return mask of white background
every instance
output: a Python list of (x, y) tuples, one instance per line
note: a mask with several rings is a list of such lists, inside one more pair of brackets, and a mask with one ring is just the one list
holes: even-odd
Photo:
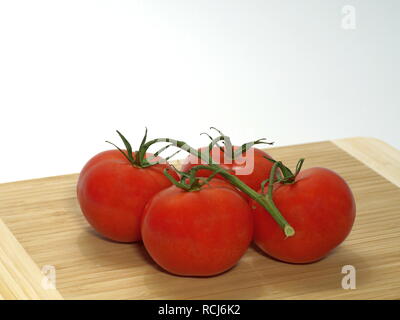
[[(238, 144), (255, 138), (266, 137), (278, 146), (356, 136), (373, 136), (400, 148), (399, 132), (400, 104), (400, 2), (395, 0), (332, 1), (266, 0), (231, 1), (213, 0), (103, 1), (0, 1), (0, 133), (1, 137), (0, 182), (10, 181), (77, 172), (91, 156), (109, 147), (104, 140), (119, 142), (114, 130), (119, 129), (137, 146), (147, 125), (151, 137), (166, 136), (183, 139), (197, 147), (208, 141), (198, 134), (212, 125), (221, 129)], [(346, 30), (341, 27), (343, 5), (353, 5), (356, 11), (356, 30)]]

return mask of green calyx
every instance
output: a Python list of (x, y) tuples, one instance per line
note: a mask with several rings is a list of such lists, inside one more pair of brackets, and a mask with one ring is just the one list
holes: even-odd
[[(274, 163), (273, 168), (272, 166), (270, 177), (261, 183), (261, 188), (263, 195), (264, 193), (265, 184), (273, 185), (274, 183), (291, 184), (295, 183), (295, 180), (300, 171), (305, 160), (304, 158), (300, 158), (296, 166), (295, 173), (294, 173), (280, 161), (277, 161), (267, 157), (263, 157)], [(271, 181), (273, 183), (269, 183)]]
[[(223, 151), (225, 158), (229, 161), (233, 161), (247, 151), (252, 147), (259, 144), (266, 144), (273, 145), (274, 142), (267, 142), (265, 138), (262, 138), (255, 141), (251, 141), (243, 144), (235, 151), (231, 141), (230, 137), (225, 135), (218, 129), (214, 127), (210, 127), (210, 129), (217, 131), (220, 135), (214, 138), (206, 132), (200, 134), (208, 136), (211, 141), (208, 147), (208, 155), (211, 155), (212, 150), (215, 146), (219, 148), (222, 153)], [(223, 141), (224, 146), (219, 145), (219, 141)]]
[(200, 168), (196, 166), (187, 172), (180, 171), (174, 167), (175, 172), (181, 177), (179, 181), (175, 179), (172, 175), (169, 174), (169, 168), (164, 169), (164, 174), (172, 184), (188, 192), (193, 191), (199, 191), (203, 186), (207, 184), (218, 174), (218, 170), (212, 174), (208, 177), (196, 177), (197, 172)]
[[(119, 150), (129, 162), (132, 166), (140, 168), (146, 168), (161, 163), (161, 161), (157, 160), (153, 162), (151, 161), (157, 158), (160, 153), (172, 146), (170, 145), (164, 146), (156, 152), (150, 157), (146, 158), (146, 154), (148, 147), (146, 147), (147, 137), (147, 127), (145, 133), (138, 150), (133, 152), (131, 145), (127, 139), (117, 130), (116, 131), (119, 136), (123, 142), (126, 149), (126, 151), (122, 150), (118, 146), (111, 142), (107, 141), (106, 142), (111, 144)], [(165, 162), (181, 151), (179, 150), (173, 154), (165, 159)]]
[[(294, 183), (297, 176), (300, 171), (305, 159), (301, 158), (297, 163), (294, 175), (291, 170), (284, 165), (281, 161), (276, 161), (269, 158), (265, 158), (274, 163), (270, 172), (269, 178), (263, 181), (261, 185), (261, 192), (265, 200), (270, 206), (274, 211), (279, 212), (279, 209), (275, 205), (273, 199), (273, 190), (275, 183), (290, 184)], [(287, 237), (293, 236), (295, 231), (288, 223), (287, 225), (283, 226), (284, 232)], [(265, 191), (265, 184), (268, 183), (268, 188), (266, 193)], [(278, 168), (280, 171), (279, 173)]]

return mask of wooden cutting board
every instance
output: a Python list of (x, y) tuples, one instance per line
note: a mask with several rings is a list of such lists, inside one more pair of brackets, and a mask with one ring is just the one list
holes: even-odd
[[(321, 166), (333, 169), (347, 180), (355, 195), (357, 207), (357, 216), (352, 233), (344, 243), (323, 260), (312, 264), (296, 265), (279, 262), (266, 257), (252, 246), (235, 268), (219, 276), (206, 278), (176, 277), (161, 270), (149, 257), (142, 244), (120, 244), (105, 240), (92, 231), (81, 214), (75, 195), (76, 174), (10, 183), (0, 184), (0, 299), (260, 299), (400, 299), (400, 152), (379, 140), (367, 138), (346, 139), (267, 149), (275, 159), (284, 160), (290, 166), (294, 166), (299, 157), (306, 157), (304, 167)], [(356, 289), (342, 289), (342, 267), (346, 265), (353, 265), (356, 271)], [(55, 269), (56, 289), (44, 288), (41, 270), (45, 265)]]

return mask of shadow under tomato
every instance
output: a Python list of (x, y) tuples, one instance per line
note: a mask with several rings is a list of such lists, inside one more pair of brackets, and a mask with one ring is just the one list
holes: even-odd
[[(108, 247), (116, 245), (119, 246), (113, 249), (121, 251), (123, 246), (130, 246), (132, 250), (131, 254), (135, 255), (135, 258), (140, 257), (142, 261), (153, 268), (158, 272), (161, 272), (175, 277), (190, 278), (212, 278), (218, 275), (208, 276), (193, 276), (177, 275), (170, 272), (166, 270), (157, 264), (152, 258), (146, 249), (143, 242), (141, 241), (129, 243), (115, 241), (107, 238), (98, 233), (94, 230), (89, 227), (86, 231), (87, 234), (83, 236), (85, 243), (85, 247), (89, 244), (90, 248), (90, 257), (95, 250), (100, 253), (104, 250), (99, 250), (99, 243), (103, 247)], [(103, 259), (115, 261), (113, 260), (116, 258), (112, 257), (99, 255), (95, 259), (99, 261)], [(234, 268), (233, 266), (232, 268), (217, 275), (225, 273)], [(93, 238), (103, 241), (104, 242), (100, 242), (96, 240), (93, 241)], [(89, 234), (90, 241), (88, 241), (88, 234)]]
[(263, 256), (268, 259), (274, 260), (274, 261), (291, 265), (306, 265), (316, 263), (321, 260), (323, 260), (326, 256), (319, 259), (311, 262), (297, 263), (285, 261), (278, 259), (272, 256), (271, 256), (258, 247), (255, 243), (251, 243), (251, 248), (259, 254)]
[(82, 255), (86, 261), (90, 261), (98, 266), (113, 266), (117, 269), (121, 267), (125, 267), (131, 265), (135, 265), (135, 266), (154, 263), (148, 255), (145, 254), (145, 250), (142, 242), (126, 243), (114, 241), (104, 237), (95, 231), (91, 227), (83, 228), (77, 239), (77, 244)]

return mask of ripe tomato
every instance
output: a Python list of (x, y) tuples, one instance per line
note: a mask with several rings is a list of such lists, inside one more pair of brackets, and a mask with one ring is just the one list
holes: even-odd
[(146, 207), (142, 224), (142, 236), (145, 247), (156, 263), (169, 272), (177, 275), (190, 276), (212, 276), (223, 272), (233, 267), (246, 251), (253, 237), (253, 218), (251, 210), (245, 199), (230, 185), (225, 181), (214, 179), (197, 191), (186, 191), (175, 186), (170, 187), (162, 191), (152, 198)]
[[(262, 182), (269, 177), (270, 171), (273, 165), (273, 163), (264, 157), (271, 158), (267, 153), (257, 148), (251, 148), (246, 152), (240, 155), (233, 160), (231, 160), (225, 156), (225, 152), (222, 152), (219, 147), (214, 147), (211, 152), (211, 156), (214, 162), (215, 162), (230, 173), (236, 176), (251, 188), (258, 191)], [(186, 172), (200, 163), (200, 160), (194, 155), (190, 154), (182, 163), (182, 171)], [(208, 177), (214, 172), (204, 169), (197, 171), (197, 176)], [(207, 152), (209, 147), (204, 147), (199, 150), (202, 152)], [(239, 148), (235, 145), (233, 148), (234, 151)], [(216, 178), (225, 179), (221, 176), (217, 175)], [(206, 164), (203, 160), (200, 164)], [(246, 194), (246, 199), (251, 199), (247, 196)]]
[(255, 216), (255, 222), (254, 241), (263, 251), (272, 257), (284, 261), (294, 263), (307, 263), (319, 260), (344, 241), (350, 232), (355, 218), (355, 202), (351, 191), (348, 185), (339, 175), (332, 171), (324, 168), (311, 168), (302, 171), (298, 174), (293, 184), (275, 184), (273, 191), (273, 200), (276, 206), (284, 217), (295, 230), (295, 236), (286, 238), (282, 230), (265, 209), (255, 201), (251, 203)]
[[(95, 230), (105, 237), (118, 242), (133, 242), (141, 239), (140, 228), (140, 223), (144, 207), (151, 197), (160, 191), (170, 186), (171, 182), (163, 175), (163, 169), (170, 166), (165, 163), (143, 168), (133, 166), (119, 150), (108, 150), (98, 154), (88, 161), (82, 170), (79, 177), (77, 187), (77, 196), (82, 211), (87, 220)], [(136, 155), (132, 153), (133, 158)]]

